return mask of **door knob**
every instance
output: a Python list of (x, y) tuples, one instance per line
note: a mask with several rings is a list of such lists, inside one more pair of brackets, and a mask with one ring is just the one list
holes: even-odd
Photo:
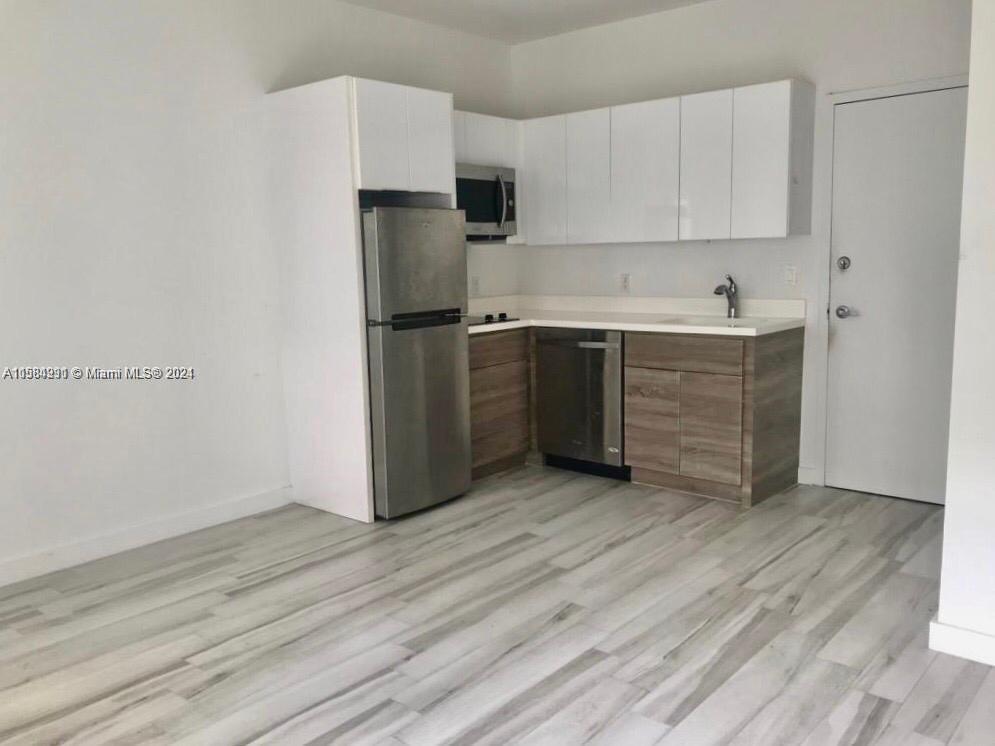
[(840, 305), (835, 309), (835, 313), (838, 318), (843, 319), (850, 317), (852, 314), (851, 308), (846, 305)]
[(851, 265), (851, 259), (847, 256), (840, 256), (836, 262), (838, 267), (840, 271), (845, 271), (849, 269)]

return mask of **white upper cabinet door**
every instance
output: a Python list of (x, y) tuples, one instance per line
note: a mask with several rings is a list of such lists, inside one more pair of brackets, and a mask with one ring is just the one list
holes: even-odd
[(791, 80), (734, 89), (734, 104), (731, 238), (782, 237), (788, 235), (790, 184)]
[(358, 187), (364, 189), (387, 189), (408, 190), (410, 186), (408, 155), (407, 93), (406, 86), (355, 78), (356, 133), (358, 154), (357, 165)]
[(465, 159), (457, 159), (458, 161), (477, 165), (494, 166), (514, 168), (517, 160), (517, 124), (515, 120), (474, 113), (465, 113), (466, 141)]
[(684, 240), (713, 239), (730, 239), (732, 158), (733, 91), (729, 89), (681, 97), (681, 150), (679, 239)]
[(567, 215), (566, 186), (566, 119), (563, 115), (527, 120), (524, 124), (524, 164), (526, 212), (527, 240), (530, 245), (561, 244), (566, 242)]
[(407, 90), (408, 160), (410, 177), (409, 190), (421, 192), (455, 193), (455, 168), (452, 94), (410, 87)]
[(611, 143), (610, 108), (566, 114), (567, 228), (567, 239), (569, 243), (596, 243), (610, 240), (611, 192)]
[(416, 191), (454, 193), (454, 144), (452, 94), (357, 78), (354, 82), (356, 129), (356, 170), (358, 187), (362, 189)]
[(467, 160), (466, 139), (466, 121), (468, 114), (462, 111), (454, 111), (453, 116), (454, 146), (454, 155), (456, 163), (463, 163), (470, 162)]
[(680, 179), (680, 98), (672, 98), (611, 107), (611, 170), (612, 240), (622, 242), (674, 241), (678, 239), (678, 210)]

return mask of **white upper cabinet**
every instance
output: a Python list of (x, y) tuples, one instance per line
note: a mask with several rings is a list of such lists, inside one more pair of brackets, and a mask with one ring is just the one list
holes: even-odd
[(407, 111), (407, 90), (405, 86), (357, 78), (354, 82), (356, 118), (356, 137), (358, 148), (358, 186), (364, 189), (395, 189), (408, 190), (410, 183), (408, 156)]
[[(804, 81), (786, 80), (522, 121), (465, 112), (455, 112), (455, 161), (473, 164), (518, 168), (519, 240), (538, 245), (782, 237), (810, 232), (814, 106), (814, 88)], [(377, 104), (380, 110), (398, 109), (397, 101), (386, 94)], [(389, 173), (390, 163), (378, 170)]]
[(731, 238), (783, 237), (793, 233), (808, 233), (810, 228), (813, 93), (810, 85), (797, 81), (786, 80), (772, 83), (736, 88), (734, 92), (733, 160), (732, 175)]
[(466, 126), (467, 112), (457, 111), (453, 112), (454, 155), (456, 163), (467, 163), (466, 138)]
[(743, 238), (786, 235), (788, 226), (790, 109), (790, 81), (779, 82), (734, 89), (733, 165), (731, 234), (733, 238)]
[(610, 229), (611, 209), (611, 135), (610, 110), (606, 108), (566, 115), (566, 150), (567, 242), (572, 243), (593, 243), (613, 240)]
[(465, 147), (461, 157), (457, 156), (457, 162), (477, 165), (494, 166), (512, 168), (516, 167), (518, 158), (518, 131), (520, 123), (516, 120), (462, 111), (463, 120)]
[(680, 240), (730, 239), (733, 123), (733, 90), (721, 90), (681, 97), (680, 219), (679, 224), (679, 236)]
[(455, 188), (455, 159), (453, 147), (452, 94), (416, 88), (407, 88), (408, 156), (411, 191), (447, 193), (453, 193)]
[(680, 98), (671, 98), (612, 107), (611, 114), (611, 238), (620, 242), (674, 241), (678, 239), (678, 208), (680, 176)]
[(450, 94), (364, 79), (353, 79), (356, 126), (356, 171), (358, 187), (362, 189), (442, 192), (451, 194), (454, 189), (454, 146), (452, 98)]
[(523, 125), (524, 147), (524, 160), (523, 167), (527, 208), (525, 215), (526, 233), (529, 243), (534, 245), (566, 243), (567, 215), (566, 116), (554, 116), (525, 121)]

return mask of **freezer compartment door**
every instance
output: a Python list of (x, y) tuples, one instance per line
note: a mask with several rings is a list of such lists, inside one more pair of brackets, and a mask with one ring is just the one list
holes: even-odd
[(457, 210), (420, 208), (377, 207), (363, 213), (364, 249), (366, 268), (367, 315), (370, 320), (387, 321), (399, 316), (441, 309), (454, 309), (465, 312), (467, 307), (467, 268), (463, 213)]
[(450, 323), (425, 326), (371, 327), (369, 333), (375, 506), (377, 516), (391, 518), (428, 507), (463, 494), (470, 487), (471, 475), (468, 339), (466, 322), (454, 318)]

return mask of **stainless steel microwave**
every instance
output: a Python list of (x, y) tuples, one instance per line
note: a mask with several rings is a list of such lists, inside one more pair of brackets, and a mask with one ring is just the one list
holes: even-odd
[(456, 164), (456, 177), (457, 207), (465, 212), (467, 239), (473, 241), (499, 241), (517, 233), (516, 215), (516, 188), (515, 169), (465, 164)]

